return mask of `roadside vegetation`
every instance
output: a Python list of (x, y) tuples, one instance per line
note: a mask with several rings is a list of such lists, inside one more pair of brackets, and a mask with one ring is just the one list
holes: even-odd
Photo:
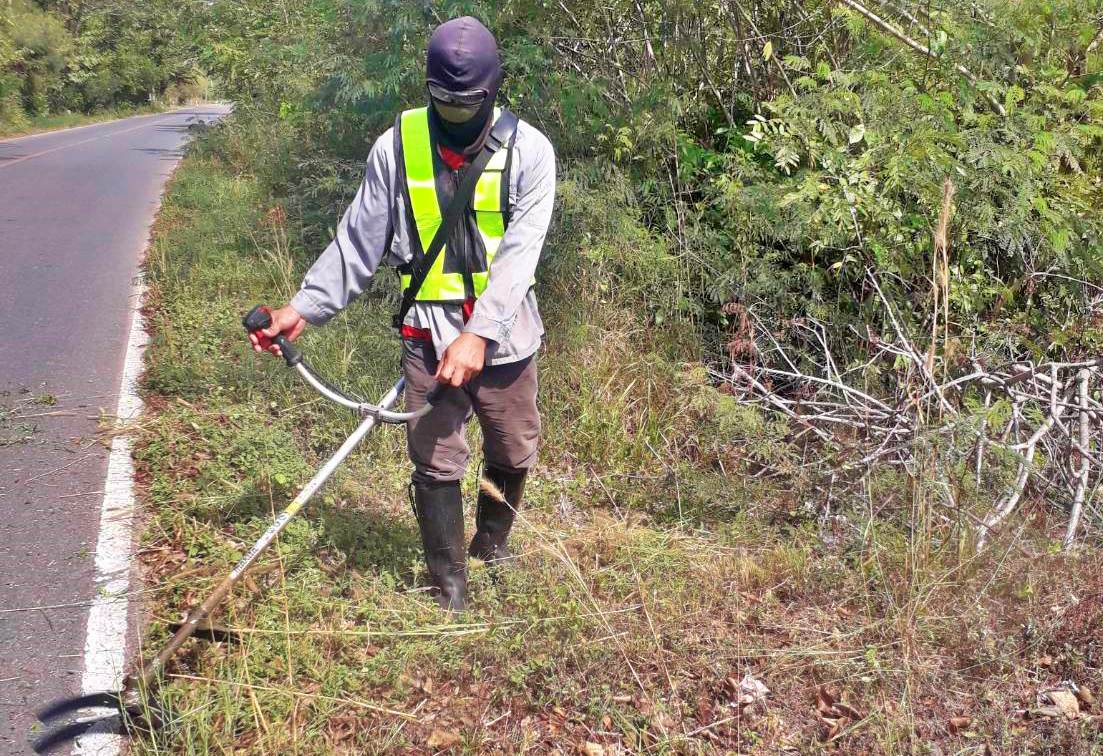
[(142, 112), (159, 107), (183, 104), (206, 96), (209, 84), (198, 64), (190, 38), (181, 25), (185, 18), (185, 5), (163, 1), (125, 3), (100, 1), (8, 0), (0, 4), (0, 136), (65, 127)]
[[(498, 34), (509, 72), (505, 98), (556, 143), (560, 166), (559, 208), (536, 284), (549, 334), (540, 358), (545, 441), (517, 534), (518, 566), (497, 576), (475, 567), (470, 612), (452, 620), (426, 596), (401, 430), (379, 430), (255, 569), (216, 620), (235, 640), (190, 645), (166, 673), (170, 726), (135, 742), (138, 753), (562, 752), (567, 753), (1102, 753), (1098, 692), (1103, 686), (1103, 578), (1101, 556), (1099, 381), (1103, 141), (1099, 3), (825, 4), (566, 3), (432, 4), (430, 17), (406, 2), (215, 3), (201, 9), (203, 65), (236, 100), (235, 114), (194, 144), (166, 195), (149, 254), (147, 409), (136, 451), (149, 519), (139, 550), (149, 586), (147, 650), (224, 575), (355, 422), (323, 402), (278, 361), (249, 351), (238, 319), (253, 303), (287, 301), (356, 189), (369, 143), (404, 105), (420, 102), (423, 41), (434, 20), (474, 11)], [(397, 286), (385, 271), (359, 303), (301, 341), (308, 360), (331, 380), (373, 400), (398, 377), (398, 347), (388, 324)]]
[(62, 129), (71, 128), (140, 115), (160, 112), (165, 109), (163, 103), (155, 103), (147, 106), (124, 106), (98, 110), (92, 113), (66, 112), (19, 119), (18, 124), (12, 123), (0, 130), (0, 138), (22, 136)]

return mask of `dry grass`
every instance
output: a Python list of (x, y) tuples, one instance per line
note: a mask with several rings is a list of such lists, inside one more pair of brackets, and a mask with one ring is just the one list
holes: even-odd
[[(357, 570), (325, 546), (314, 558), (282, 551), (282, 564), (257, 580), (254, 593), (238, 596), (225, 622), (241, 633), (239, 644), (196, 647), (174, 672), (185, 685), (172, 687), (176, 708), (189, 712), (165, 750), (198, 741), (239, 752), (356, 752), (362, 750), (421, 752), (434, 738), (468, 751), (570, 751), (589, 742), (616, 752), (663, 751), (776, 753), (782, 750), (869, 753), (923, 752), (933, 743), (943, 749), (1012, 752), (1090, 753), (1099, 736), (1096, 720), (1061, 722), (1026, 718), (1038, 692), (1067, 679), (1098, 689), (1102, 581), (1074, 557), (1043, 562), (1011, 549), (998, 564), (951, 566), (908, 581), (877, 542), (855, 555), (821, 552), (812, 538), (799, 542), (759, 532), (686, 533), (629, 521), (599, 509), (568, 522), (544, 502), (526, 512), (516, 543), (522, 556), (512, 570), (497, 578), (475, 568), (472, 612), (451, 623), (433, 608), (413, 574), (392, 584), (390, 576), (416, 570), (416, 554), (381, 574)], [(748, 710), (738, 704), (738, 682), (748, 673), (771, 689), (763, 708)], [(402, 499), (360, 514), (364, 521), (408, 519)], [(855, 718), (817, 714), (817, 692), (823, 688)], [(555, 501), (555, 484), (543, 479), (541, 502)]]
[[(516, 565), (496, 573), (473, 564), (471, 611), (459, 618), (443, 616), (426, 593), (417, 534), (404, 489), (408, 474), (400, 431), (376, 434), (263, 559), (217, 620), (238, 638), (226, 644), (192, 642), (170, 668), (163, 698), (174, 714), (170, 727), (135, 744), (137, 753), (934, 753), (1099, 753), (1103, 747), (1097, 704), (1075, 720), (1031, 717), (1038, 694), (1067, 679), (1094, 692), (1102, 689), (1103, 580), (1093, 546), (1068, 556), (1048, 553), (1055, 530), (1038, 508), (996, 537), (983, 556), (968, 547), (961, 527), (915, 499), (923, 487), (886, 482), (884, 501), (862, 503), (823, 519), (798, 471), (768, 480), (754, 479), (786, 431), (713, 391), (671, 334), (642, 326), (622, 307), (601, 300), (601, 269), (585, 269), (562, 290), (547, 290), (551, 338), (542, 359), (546, 446), (515, 534)], [(153, 600), (147, 650), (165, 638), (165, 626), (212, 587), (351, 426), (351, 419), (321, 404), (273, 362), (259, 362), (246, 350), (236, 320), (241, 310), (292, 280), (288, 236), (249, 180), (231, 176), (212, 161), (187, 160), (168, 197), (154, 249), (149, 421), (142, 424), (138, 455), (151, 516), (141, 552)], [(373, 396), (394, 377), (383, 308), (368, 306), (307, 337), (305, 349), (334, 379)], [(764, 700), (745, 701), (747, 675), (770, 689)], [(595, 304), (584, 311), (559, 305), (572, 296)], [(465, 485), (470, 501), (481, 484), (472, 473)]]

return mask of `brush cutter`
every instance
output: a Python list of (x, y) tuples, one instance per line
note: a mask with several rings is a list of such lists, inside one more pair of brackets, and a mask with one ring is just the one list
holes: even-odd
[[(112, 709), (110, 713), (95, 718), (83, 717), (78, 721), (62, 725), (40, 737), (33, 745), (41, 753), (89, 732), (123, 732), (159, 727), (162, 723), (160, 713), (152, 704), (149, 693), (157, 685), (161, 671), (190, 637), (216, 637), (207, 620), (257, 559), (356, 447), (378, 423), (402, 424), (427, 414), (438, 401), (443, 387), (430, 391), (425, 406), (414, 412), (396, 412), (391, 409), (404, 389), (404, 379), (400, 378), (377, 404), (367, 404), (347, 395), (324, 380), (305, 362), (300, 351), (284, 335), (280, 334), (270, 340), (280, 349), (287, 366), (295, 369), (308, 384), (329, 400), (360, 413), (361, 422), (335, 453), (324, 464), (202, 604), (190, 611), (161, 652), (138, 671), (126, 677), (121, 691), (107, 691), (59, 700), (38, 712), (38, 719), (49, 727), (66, 715), (88, 709)], [(241, 321), (248, 332), (257, 334), (271, 325), (270, 311), (266, 307), (256, 306)], [(261, 346), (269, 347), (269, 340), (261, 335)]]

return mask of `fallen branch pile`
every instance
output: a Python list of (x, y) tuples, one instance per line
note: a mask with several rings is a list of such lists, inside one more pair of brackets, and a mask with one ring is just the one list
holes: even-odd
[[(830, 479), (830, 490), (864, 485), (878, 465), (900, 466), (916, 479), (932, 482), (942, 503), (972, 521), (978, 550), (1018, 508), (1028, 490), (1068, 514), (1063, 544), (1066, 549), (1074, 544), (1085, 510), (1096, 506), (1103, 481), (1103, 358), (1035, 363), (1028, 360), (994, 367), (975, 357), (956, 377), (934, 359), (933, 347), (924, 353), (908, 334), (872, 270), (866, 276), (883, 307), (892, 337), (853, 329), (853, 336), (868, 345), (868, 360), (840, 369), (829, 345), (826, 326), (809, 317), (792, 323), (819, 355), (797, 358), (748, 310), (745, 315), (755, 337), (742, 358), (712, 372), (738, 399), (767, 407), (792, 421), (796, 439), (814, 440), (818, 455), (806, 466), (819, 465), (819, 473)], [(959, 499), (968, 474), (975, 492), (990, 492), (995, 504), (972, 513)]]

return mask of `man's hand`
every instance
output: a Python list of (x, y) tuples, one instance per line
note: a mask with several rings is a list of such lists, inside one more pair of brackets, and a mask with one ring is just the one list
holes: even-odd
[(486, 343), (485, 339), (473, 333), (462, 333), (446, 350), (439, 363), (435, 378), (438, 382), (456, 387), (462, 386), (479, 374), (484, 367)]
[[(272, 325), (268, 328), (259, 332), (270, 339), (281, 332), (290, 341), (296, 340), (306, 327), (307, 321), (289, 304), (271, 311)], [(264, 350), (256, 333), (248, 333), (255, 352), (260, 352)], [(283, 356), (280, 348), (275, 344), (269, 344), (267, 350), (278, 356)]]

